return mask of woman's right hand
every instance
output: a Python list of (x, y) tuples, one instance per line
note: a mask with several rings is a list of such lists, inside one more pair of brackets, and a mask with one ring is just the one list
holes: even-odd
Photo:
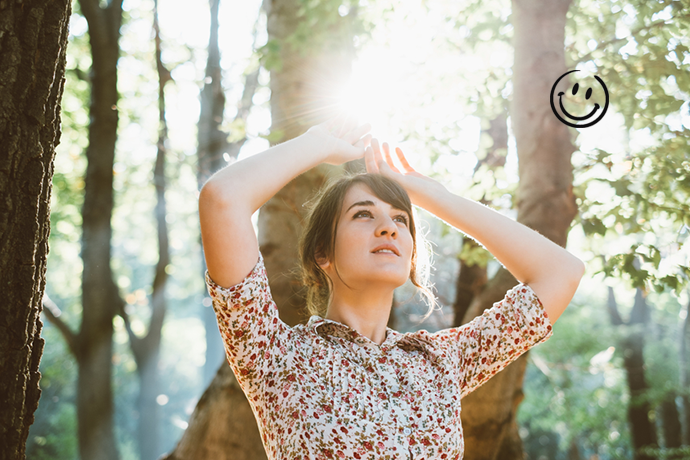
[(340, 116), (310, 128), (305, 134), (320, 152), (321, 150), (324, 154), (324, 159), (322, 162), (333, 165), (340, 165), (344, 163), (364, 157), (365, 148), (369, 146), (373, 135), (367, 133), (372, 129), (369, 123), (357, 126), (355, 119), (350, 119)]

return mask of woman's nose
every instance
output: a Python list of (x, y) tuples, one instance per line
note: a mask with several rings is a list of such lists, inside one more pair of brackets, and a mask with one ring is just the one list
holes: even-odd
[(389, 217), (383, 217), (377, 228), (377, 236), (389, 235), (393, 237), (397, 237), (397, 227), (394, 221)]

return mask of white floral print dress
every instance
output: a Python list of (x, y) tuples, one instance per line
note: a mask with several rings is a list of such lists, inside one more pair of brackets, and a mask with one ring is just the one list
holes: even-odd
[(460, 400), (535, 345), (544, 342), (552, 335), (552, 326), (540, 301), (530, 287), (521, 283), (508, 291), (504, 299), (466, 325), (431, 333), (425, 330), (402, 334), (388, 327), (386, 339), (380, 346), (344, 324), (312, 315), (307, 324), (290, 327), (281, 320), (269, 288), (263, 257), (260, 253), (258, 263), (243, 281), (229, 289), (220, 287), (206, 274), (206, 283), (213, 302), (228, 361), (253, 410), (269, 460), (319, 459), (428, 459), (462, 459), (464, 450)]

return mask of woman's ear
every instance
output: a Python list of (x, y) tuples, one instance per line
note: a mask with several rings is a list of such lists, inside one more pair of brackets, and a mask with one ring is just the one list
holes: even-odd
[(326, 269), (330, 266), (330, 262), (327, 257), (324, 256), (323, 253), (319, 253), (315, 254), (315, 259), (317, 263), (321, 268), (325, 270)]
[(330, 261), (328, 261), (328, 259), (322, 257), (316, 259), (317, 262), (320, 267), (325, 270), (326, 269), (330, 266)]

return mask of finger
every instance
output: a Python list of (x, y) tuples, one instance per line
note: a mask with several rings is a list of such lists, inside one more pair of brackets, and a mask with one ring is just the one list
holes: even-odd
[(396, 147), (396, 153), (398, 157), (398, 158), (406, 172), (416, 172), (416, 170), (410, 166), (409, 162), (406, 159), (402, 151), (399, 147)]
[(365, 163), (367, 172), (372, 174), (379, 173), (378, 167), (375, 160), (373, 150), (371, 146), (368, 146), (365, 150)]
[(375, 137), (371, 142), (371, 146), (374, 154), (374, 158), (376, 163), (378, 167), (378, 171), (381, 172), (381, 168), (385, 168), (387, 165), (381, 153), (378, 140)]
[(371, 145), (370, 144), (372, 139), (372, 134), (368, 134), (362, 138), (357, 142), (353, 145), (356, 147), (363, 149)]
[(334, 136), (338, 138), (342, 138), (345, 134), (353, 129), (354, 125), (352, 117), (346, 113), (341, 113), (334, 117), (331, 121), (328, 126), (328, 131)]
[(342, 139), (351, 144), (356, 142), (362, 138), (366, 134), (370, 131), (372, 127), (370, 123), (366, 123), (357, 127), (356, 127), (347, 133)]
[(401, 173), (398, 169), (394, 164), (393, 160), (390, 154), (390, 151), (389, 146), (387, 143), (383, 143), (383, 149), (385, 156), (386, 161), (394, 172), (396, 172)]

